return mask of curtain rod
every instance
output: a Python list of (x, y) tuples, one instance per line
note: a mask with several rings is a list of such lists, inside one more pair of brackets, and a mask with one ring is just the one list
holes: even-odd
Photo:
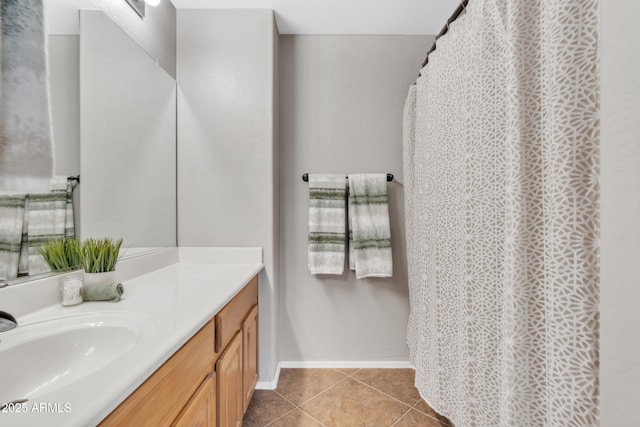
[(450, 24), (456, 20), (462, 13), (466, 11), (466, 7), (469, 1), (470, 0), (462, 0), (458, 7), (449, 18), (444, 26), (435, 38), (435, 39), (431, 47), (427, 52), (425, 59), (422, 64), (422, 67), (426, 66), (428, 62), (428, 58), (431, 53), (436, 49), (436, 44), (438, 39), (448, 32)]

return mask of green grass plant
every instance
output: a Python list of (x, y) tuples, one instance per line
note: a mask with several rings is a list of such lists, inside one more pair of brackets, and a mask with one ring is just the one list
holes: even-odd
[(83, 265), (86, 273), (97, 273), (113, 271), (115, 270), (119, 255), (119, 253), (123, 240), (122, 238), (115, 240), (111, 238), (107, 238), (97, 239), (89, 238), (82, 243)]

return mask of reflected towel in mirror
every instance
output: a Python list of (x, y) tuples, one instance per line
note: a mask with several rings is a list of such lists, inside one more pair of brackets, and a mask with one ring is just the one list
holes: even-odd
[(19, 273), (37, 274), (50, 271), (50, 269), (38, 251), (43, 241), (64, 238), (65, 234), (67, 207), (67, 192), (51, 192), (49, 193), (35, 193), (27, 195), (25, 207), (25, 220), (23, 226), (23, 239), (19, 267)]
[(0, 195), (0, 280), (5, 281), (17, 278), (19, 260), (23, 233), (24, 214), (26, 194), (17, 194), (15, 195)]

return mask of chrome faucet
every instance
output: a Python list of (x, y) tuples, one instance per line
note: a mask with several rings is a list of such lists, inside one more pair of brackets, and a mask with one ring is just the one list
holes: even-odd
[(15, 317), (8, 313), (1, 311), (0, 312), (0, 333), (3, 332), (16, 328), (18, 325), (17, 321), (16, 321)]

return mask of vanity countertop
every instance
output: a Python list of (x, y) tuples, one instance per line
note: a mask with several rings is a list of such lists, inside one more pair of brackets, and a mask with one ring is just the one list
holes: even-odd
[[(132, 314), (145, 320), (150, 327), (133, 348), (102, 368), (68, 385), (52, 390), (31, 399), (22, 406), (26, 413), (0, 413), (0, 425), (33, 426), (49, 425), (80, 426), (96, 425), (123, 401), (234, 297), (264, 266), (260, 263), (226, 263), (208, 264), (197, 260), (193, 262), (180, 262), (123, 282), (126, 290), (120, 302), (88, 302), (72, 307), (53, 306), (17, 318), (20, 326), (26, 326), (49, 319), (62, 317), (82, 319), (84, 315), (99, 313), (122, 315)], [(31, 366), (0, 366), (0, 369), (14, 369), (23, 370), (27, 376)], [(40, 354), (39, 359), (43, 364), (47, 364), (47, 354)]]

